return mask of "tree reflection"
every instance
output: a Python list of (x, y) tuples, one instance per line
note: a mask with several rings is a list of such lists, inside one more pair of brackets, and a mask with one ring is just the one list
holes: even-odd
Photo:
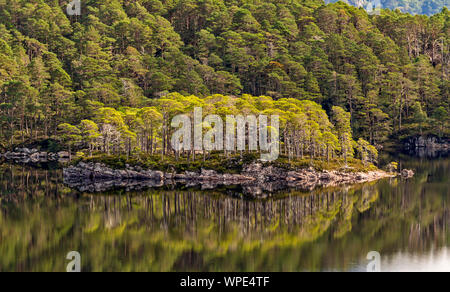
[(65, 187), (60, 172), (12, 166), (0, 168), (0, 271), (64, 271), (66, 253), (75, 250), (81, 252), (83, 271), (290, 271), (336, 269), (341, 270), (352, 269), (352, 263), (357, 262), (371, 250), (389, 253), (403, 250), (418, 253), (441, 246), (448, 246), (448, 233), (449, 214), (448, 205), (449, 191), (447, 179), (449, 172), (449, 160), (431, 162), (426, 166), (417, 161), (418, 174), (412, 181), (390, 180), (350, 187), (317, 190), (307, 193), (293, 191), (260, 201), (252, 201), (236, 198), (217, 191), (150, 190), (138, 193), (81, 194)]

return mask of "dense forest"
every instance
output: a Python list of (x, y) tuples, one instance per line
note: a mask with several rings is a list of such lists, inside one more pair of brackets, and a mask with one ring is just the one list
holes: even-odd
[[(406, 13), (427, 15), (431, 16), (440, 12), (444, 6), (450, 7), (450, 0), (341, 0), (344, 2), (353, 5), (357, 7), (363, 7), (369, 10), (374, 10), (378, 7), (379, 8), (394, 10), (398, 9), (402, 12)], [(339, 1), (333, 0), (326, 0), (326, 3), (334, 3)]]
[(53, 138), (70, 147), (82, 144), (89, 151), (99, 150), (110, 153), (169, 151), (169, 122), (175, 114), (191, 110), (196, 106), (204, 106), (206, 112), (220, 115), (263, 112), (280, 114), (282, 125), (281, 133), (285, 154), (303, 156), (303, 151), (325, 157), (339, 153), (346, 157), (353, 155), (354, 148), (365, 161), (376, 157), (376, 150), (368, 144), (380, 146), (390, 138), (399, 138), (417, 134), (449, 135), (450, 80), (450, 11), (446, 8), (434, 16), (414, 16), (397, 11), (383, 10), (380, 15), (368, 15), (366, 11), (343, 3), (329, 4), (313, 0), (260, 0), (250, 1), (226, 0), (83, 0), (81, 16), (66, 16), (67, 1), (45, 0), (0, 0), (0, 146), (10, 148), (17, 144)]

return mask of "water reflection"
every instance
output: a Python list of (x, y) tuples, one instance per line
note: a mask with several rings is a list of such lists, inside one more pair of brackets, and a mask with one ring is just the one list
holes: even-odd
[(408, 155), (412, 157), (416, 157), (422, 159), (433, 159), (445, 157), (448, 157), (448, 152), (438, 148), (434, 148), (426, 147), (428, 148), (422, 147), (418, 148), (406, 149), (405, 151)]
[(119, 192), (101, 195), (82, 194), (63, 186), (60, 171), (39, 170), (7, 165), (0, 168), (0, 271), (65, 271), (65, 255), (74, 249), (82, 254), (82, 270), (87, 271), (290, 271), (317, 270), (365, 270), (365, 257), (370, 250), (377, 250), (386, 258), (403, 254), (397, 262), (404, 263), (416, 256), (422, 256), (449, 246), (448, 235), (449, 214), (448, 201), (450, 197), (448, 179), (450, 160), (425, 161), (415, 160), (406, 163), (405, 167), (415, 168), (419, 174), (409, 182), (394, 179), (352, 187), (321, 190), (305, 193), (294, 191), (261, 201), (239, 200), (240, 193), (226, 194), (216, 191), (149, 190), (145, 192), (125, 193)]
[(382, 263), (383, 268), (388, 271), (399, 272), (446, 272), (450, 271), (450, 252), (448, 247), (437, 250), (432, 250), (422, 254), (416, 254), (400, 252), (386, 258)]

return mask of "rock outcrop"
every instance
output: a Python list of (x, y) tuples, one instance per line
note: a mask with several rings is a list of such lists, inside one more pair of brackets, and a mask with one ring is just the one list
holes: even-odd
[(287, 187), (309, 190), (319, 187), (325, 187), (342, 185), (347, 184), (354, 184), (373, 181), (384, 178), (396, 176), (383, 171), (359, 172), (331, 171), (316, 171), (315, 169), (311, 168), (294, 171), (288, 171), (284, 169), (270, 166), (268, 167), (263, 167), (262, 164), (251, 164), (244, 169), (244, 174), (247, 176), (254, 177), (258, 185), (262, 185), (277, 182), (285, 182)]
[(13, 151), (9, 151), (3, 154), (0, 154), (0, 158), (3, 158), (9, 161), (14, 161), (20, 163), (26, 164), (33, 163), (44, 163), (56, 161), (59, 162), (69, 162), (69, 153), (64, 151), (56, 153), (50, 152), (41, 152), (36, 149), (21, 148), (17, 148)]
[(124, 170), (116, 170), (109, 168), (102, 164), (98, 163), (87, 163), (81, 162), (76, 166), (71, 166), (63, 169), (64, 177), (69, 179), (84, 180), (91, 180), (95, 181), (104, 180), (121, 180), (125, 179), (146, 180), (164, 180), (164, 175), (162, 172), (158, 171), (145, 170), (133, 168), (128, 168)]
[(400, 174), (402, 178), (407, 179), (412, 178), (415, 174), (413, 170), (403, 169)]
[(114, 188), (124, 188), (128, 190), (137, 190), (150, 187), (159, 187), (167, 185), (183, 185), (187, 187), (201, 187), (201, 189), (213, 189), (219, 186), (240, 186), (245, 194), (255, 197), (260, 197), (268, 193), (273, 193), (282, 189), (291, 188), (310, 190), (320, 186), (324, 187), (367, 182), (394, 176), (383, 171), (376, 171), (365, 173), (353, 173), (342, 171), (317, 171), (312, 168), (295, 171), (288, 171), (284, 169), (271, 166), (265, 166), (260, 163), (253, 163), (244, 167), (241, 174), (220, 174), (213, 170), (202, 169), (201, 172), (169, 173), (164, 173), (160, 171), (145, 170), (139, 167), (132, 167), (127, 165), (126, 169), (116, 170), (99, 163), (87, 163), (81, 162), (77, 165), (64, 168), (64, 182), (69, 186), (81, 191), (94, 192), (105, 191)]

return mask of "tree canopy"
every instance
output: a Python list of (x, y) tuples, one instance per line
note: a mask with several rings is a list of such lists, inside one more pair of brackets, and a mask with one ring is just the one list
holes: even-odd
[[(82, 16), (69, 16), (64, 13), (68, 1), (42, 0), (0, 0), (0, 144), (6, 147), (32, 140), (58, 135), (58, 124), (78, 125), (85, 120), (95, 121), (105, 140), (115, 141), (119, 136), (133, 142), (141, 121), (154, 121), (153, 125), (146, 125), (147, 138), (156, 140), (147, 142), (150, 153), (158, 138), (151, 133), (175, 111), (186, 105), (185, 101), (168, 101), (167, 94), (177, 92), (186, 98), (196, 95), (189, 102), (193, 106), (198, 99), (221, 95), (222, 112), (228, 111), (227, 96), (268, 96), (274, 102), (310, 100), (321, 106), (330, 117), (335, 106), (351, 114), (350, 123), (354, 139), (361, 138), (377, 146), (390, 137), (401, 137), (418, 133), (430, 133), (449, 136), (450, 84), (449, 76), (450, 50), (450, 11), (446, 8), (431, 16), (405, 14), (399, 11), (383, 10), (380, 15), (369, 15), (364, 11), (341, 2), (327, 5), (317, 0), (261, 0), (257, 1), (191, 0), (90, 0), (82, 1)], [(96, 128), (85, 124), (81, 130), (82, 141), (89, 144), (90, 136), (96, 137)], [(300, 113), (297, 117), (300, 125), (304, 120)], [(102, 115), (111, 120), (102, 122)], [(317, 125), (306, 123), (313, 130)], [(319, 129), (323, 133), (330, 129)], [(116, 121), (119, 116), (125, 120)], [(163, 144), (167, 142), (162, 134)]]
[[(386, 9), (396, 10), (397, 9), (405, 13), (429, 15), (430, 16), (440, 12), (442, 8), (446, 6), (449, 7), (450, 3), (446, 0), (382, 0), (370, 1), (366, 0), (362, 1), (352, 0), (340, 0), (346, 3), (353, 5), (357, 7), (363, 7), (369, 10), (376, 9), (377, 6)], [(332, 3), (337, 2), (336, 0), (327, 0), (326, 3)]]

